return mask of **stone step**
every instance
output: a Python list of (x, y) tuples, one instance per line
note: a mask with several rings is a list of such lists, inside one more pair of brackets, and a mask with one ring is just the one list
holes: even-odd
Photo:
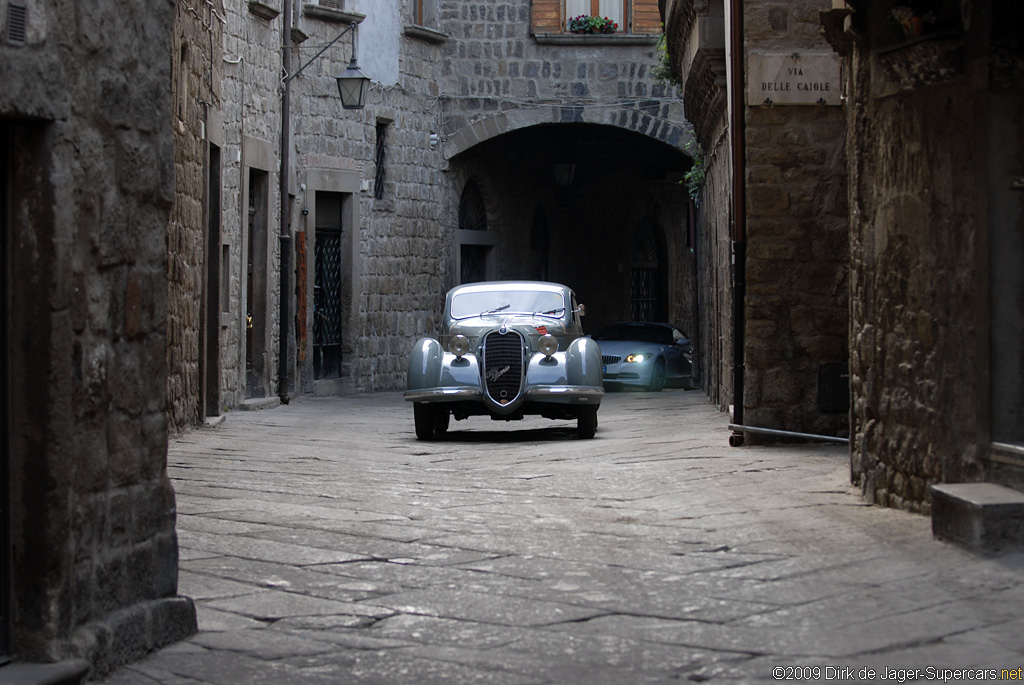
[(959, 483), (955, 484), (936, 484), (931, 486), (932, 500), (932, 531), (936, 538), (959, 545), (979, 555), (988, 556), (1024, 551), (1024, 493), (1001, 485), (990, 483)]
[(77, 659), (53, 663), (31, 663), (17, 662), (4, 666), (0, 666), (0, 681), (8, 685), (79, 685), (84, 682), (91, 666), (88, 661)]

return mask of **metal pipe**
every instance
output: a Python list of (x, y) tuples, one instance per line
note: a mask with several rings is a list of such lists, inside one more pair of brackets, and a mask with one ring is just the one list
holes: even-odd
[(290, 124), (290, 86), (291, 54), (292, 0), (284, 0), (282, 28), (283, 38), (282, 66), (286, 76), (283, 81), (280, 144), (280, 195), (281, 209), (279, 237), (280, 261), (280, 297), (278, 395), (283, 404), (289, 404), (289, 347), (288, 342), (290, 310), (291, 280), (289, 271), (291, 250), (289, 186), (290, 162), (289, 156)]
[[(849, 438), (811, 434), (790, 431), (755, 427), (735, 424), (729, 424), (729, 429), (739, 433), (746, 432), (757, 435), (756, 434), (779, 437), (785, 437), (839, 444), (849, 444)], [(740, 446), (736, 444), (730, 439), (730, 443), (734, 446)], [(739, 444), (743, 444), (741, 440)]]
[(743, 0), (730, 0), (730, 49), (729, 60), (730, 82), (729, 96), (730, 102), (730, 125), (732, 138), (733, 192), (733, 364), (733, 419), (735, 424), (742, 424), (744, 419), (745, 310), (746, 219), (745, 208), (745, 110), (743, 56)]

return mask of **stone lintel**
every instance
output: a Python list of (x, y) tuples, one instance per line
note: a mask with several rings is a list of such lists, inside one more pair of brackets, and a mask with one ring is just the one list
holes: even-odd
[(932, 526), (935, 537), (961, 546), (977, 554), (987, 556), (1024, 551), (1024, 493), (993, 483), (960, 483), (956, 484), (936, 484), (931, 486), (932, 500)]

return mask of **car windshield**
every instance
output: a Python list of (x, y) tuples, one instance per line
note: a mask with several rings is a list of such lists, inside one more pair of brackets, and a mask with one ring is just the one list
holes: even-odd
[(594, 337), (597, 340), (620, 341), (633, 341), (658, 344), (669, 344), (673, 343), (671, 330), (658, 326), (653, 326), (618, 324), (607, 327)]
[(513, 290), (509, 291), (473, 291), (458, 293), (452, 297), (451, 315), (455, 320), (491, 314), (504, 315), (522, 314), (561, 317), (565, 309), (564, 297), (560, 292), (529, 290)]

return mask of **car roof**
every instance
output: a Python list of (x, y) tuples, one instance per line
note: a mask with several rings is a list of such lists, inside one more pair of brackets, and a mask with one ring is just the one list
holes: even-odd
[(510, 289), (560, 292), (571, 291), (568, 287), (558, 283), (538, 281), (489, 281), (458, 285), (452, 288), (452, 292), (484, 292), (508, 290)]

